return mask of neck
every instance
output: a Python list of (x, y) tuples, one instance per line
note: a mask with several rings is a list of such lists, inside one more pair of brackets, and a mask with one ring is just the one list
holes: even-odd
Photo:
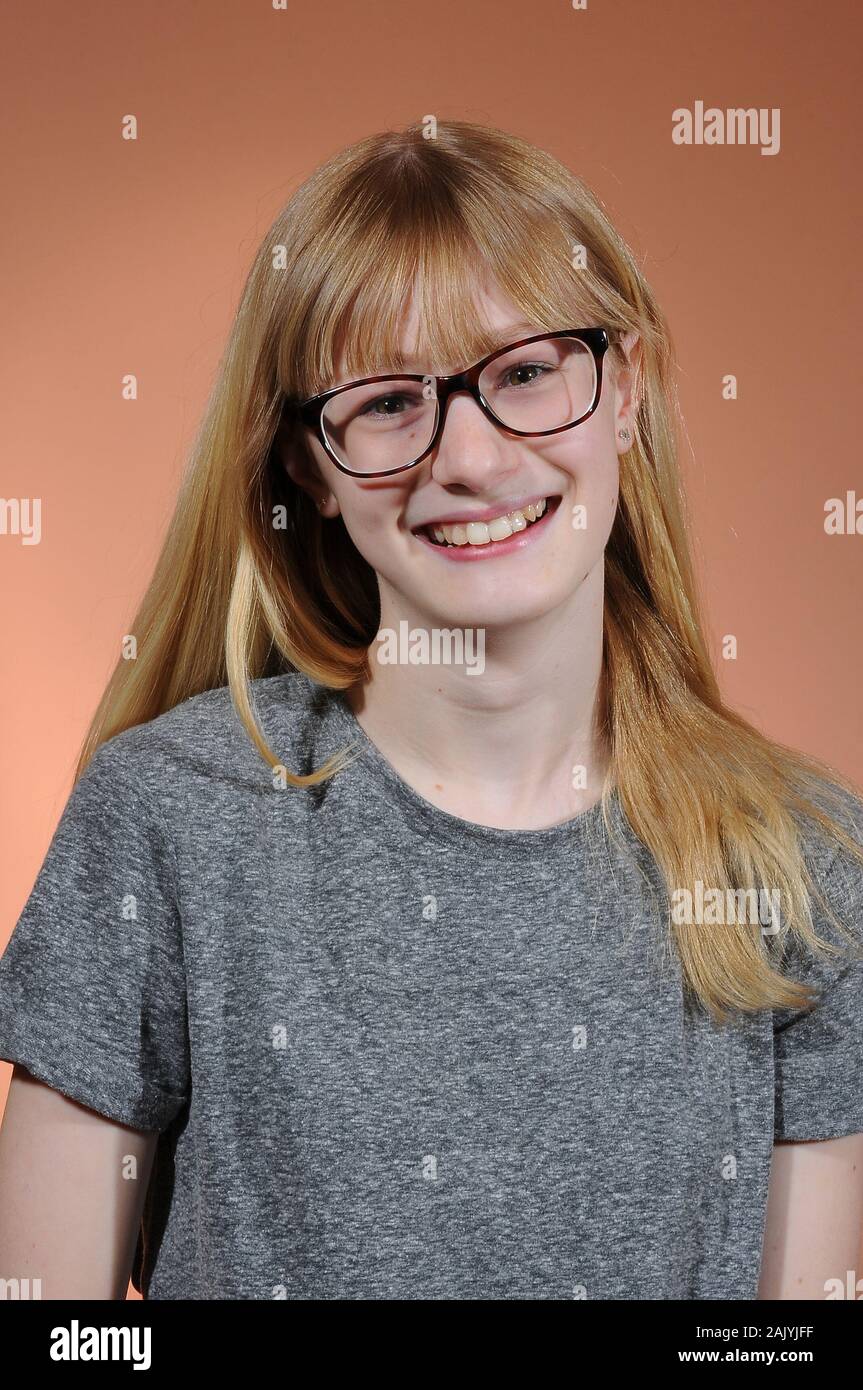
[[(346, 693), (359, 724), (399, 774), (424, 798), (452, 814), (478, 823), (516, 829), (541, 828), (567, 820), (594, 806), (599, 799), (610, 756), (600, 725), (604, 708), (603, 639), (603, 562), (586, 577), (568, 604), (523, 624), (484, 629), (483, 668), (472, 673), (468, 665), (387, 663), (380, 641), (370, 649), (371, 681)], [(381, 628), (399, 634), (400, 624), (425, 633), (454, 627), (426, 614), (407, 612), (404, 601), (381, 588)]]

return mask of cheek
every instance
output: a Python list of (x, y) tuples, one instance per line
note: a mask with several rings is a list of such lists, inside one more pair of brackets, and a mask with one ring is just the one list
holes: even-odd
[(592, 566), (605, 549), (614, 523), (617, 509), (619, 485), (619, 463), (616, 451), (611, 447), (593, 453), (571, 470), (569, 509), (570, 514), (568, 535), (578, 558), (578, 563)]
[(580, 532), (589, 535), (596, 528), (602, 532), (604, 541), (611, 526), (616, 509), (619, 484), (619, 459), (612, 434), (602, 420), (585, 425), (569, 438), (564, 437), (540, 450), (545, 462), (554, 466), (562, 475), (562, 490), (566, 490), (569, 507), (583, 507), (587, 518), (587, 529)]
[(607, 455), (597, 462), (597, 466), (585, 477), (580, 491), (587, 515), (586, 537), (592, 549), (598, 551), (605, 548), (613, 525), (617, 509), (619, 489), (619, 458), (613, 447)]
[(381, 572), (387, 571), (387, 557), (391, 556), (402, 509), (402, 504), (395, 501), (389, 489), (350, 492), (342, 488), (337, 495), (342, 520), (348, 533), (356, 548), (372, 567)]
[(383, 527), (383, 518), (381, 510), (367, 503), (341, 497), (339, 501), (341, 518), (354, 544), (363, 556), (368, 559), (378, 551), (382, 543)]

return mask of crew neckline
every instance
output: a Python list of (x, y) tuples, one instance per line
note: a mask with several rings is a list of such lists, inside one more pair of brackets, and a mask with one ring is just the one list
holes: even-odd
[[(569, 848), (578, 840), (608, 839), (601, 799), (592, 806), (565, 821), (551, 826), (533, 829), (516, 829), (488, 826), (462, 818), (440, 808), (423, 796), (401, 776), (362, 727), (346, 698), (344, 691), (318, 686), (327, 693), (329, 705), (338, 723), (360, 747), (360, 754), (365, 766), (389, 801), (397, 805), (403, 814), (424, 833), (463, 845), (467, 840), (513, 851), (524, 850), (530, 851)], [(621, 833), (625, 822), (616, 785), (610, 793), (609, 813), (615, 833)]]

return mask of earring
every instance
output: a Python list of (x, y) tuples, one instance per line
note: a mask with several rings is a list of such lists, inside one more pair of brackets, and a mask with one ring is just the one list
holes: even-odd
[(622, 428), (619, 432), (620, 438), (625, 441), (628, 441), (630, 437), (630, 431)]
[(327, 496), (325, 496), (318, 501), (318, 507), (321, 511), (324, 508), (328, 499)]

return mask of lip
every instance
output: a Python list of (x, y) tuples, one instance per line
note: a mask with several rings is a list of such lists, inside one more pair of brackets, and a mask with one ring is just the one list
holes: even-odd
[[(543, 516), (523, 530), (499, 541), (491, 541), (484, 545), (445, 546), (435, 543), (421, 531), (414, 532), (414, 538), (447, 561), (459, 563), (472, 562), (506, 556), (531, 545), (548, 527), (550, 520), (556, 513), (562, 499), (558, 496), (551, 496)], [(483, 514), (475, 514), (470, 520), (486, 520)], [(499, 511), (488, 514), (490, 518), (501, 515)], [(541, 501), (542, 496), (531, 500)]]
[(464, 524), (472, 522), (486, 522), (544, 500), (549, 494), (542, 493), (525, 496), (519, 499), (504, 500), (483, 509), (459, 512), (454, 511), (443, 516), (426, 521), (411, 529), (414, 535), (428, 527), (447, 525)]

